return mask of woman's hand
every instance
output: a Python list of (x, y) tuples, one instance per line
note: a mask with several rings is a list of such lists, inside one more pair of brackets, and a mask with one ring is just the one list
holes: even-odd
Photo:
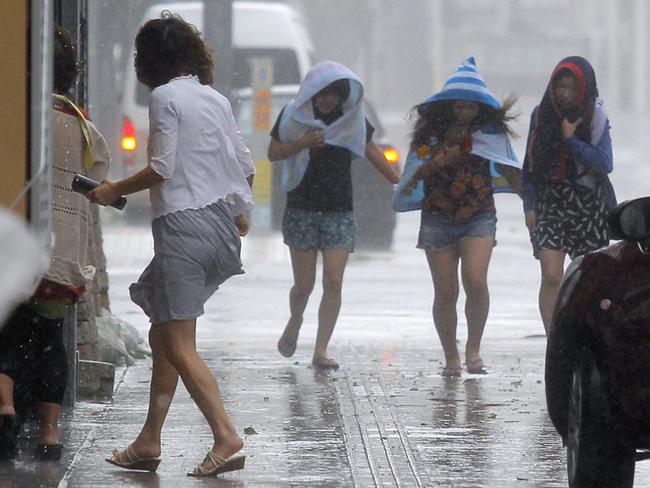
[(114, 183), (106, 180), (97, 187), (87, 193), (86, 196), (91, 202), (106, 206), (114, 202), (120, 198), (121, 194)]
[(307, 133), (299, 139), (298, 138), (297, 142), (301, 149), (319, 147), (324, 147), (325, 135), (324, 131), (320, 130), (314, 130)]
[(534, 211), (527, 211), (525, 214), (525, 222), (527, 229), (528, 227), (529, 232), (531, 232), (535, 231), (537, 225), (536, 218), (536, 212)]
[(325, 136), (324, 131), (320, 130), (314, 130), (307, 133), (300, 138), (290, 142), (283, 143), (273, 137), (271, 139), (267, 153), (269, 161), (274, 161), (287, 159), (292, 157), (304, 149), (319, 148), (324, 146)]
[(523, 181), (522, 172), (520, 169), (495, 162), (496, 170), (505, 177), (509, 184), (523, 200), (522, 191), (523, 193)]
[(397, 170), (385, 159), (384, 152), (371, 140), (366, 144), (365, 155), (372, 165), (392, 184), (399, 184), (400, 176)]
[(247, 235), (249, 231), (249, 222), (245, 214), (241, 214), (234, 217), (234, 221), (237, 228), (239, 232), (239, 235), (243, 237)]
[(566, 118), (563, 119), (561, 123), (561, 131), (562, 135), (565, 140), (571, 137), (575, 134), (577, 128), (582, 122), (584, 118), (580, 117), (573, 123)]
[(424, 164), (433, 169), (441, 169), (452, 164), (457, 164), (461, 162), (463, 157), (462, 148), (458, 145), (450, 145), (445, 143), (441, 143), (434, 148), (434, 153), (431, 159)]

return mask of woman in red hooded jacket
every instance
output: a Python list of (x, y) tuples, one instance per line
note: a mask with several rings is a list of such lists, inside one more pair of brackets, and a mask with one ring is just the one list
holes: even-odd
[(549, 331), (559, 288), (564, 272), (564, 261), (567, 254), (572, 259), (608, 244), (606, 219), (608, 210), (616, 205), (615, 195), (607, 174), (613, 170), (612, 146), (609, 131), (609, 121), (602, 102), (599, 98), (594, 70), (586, 59), (572, 55), (562, 60), (555, 68), (541, 102), (532, 113), (523, 174), (524, 209), (535, 257), (540, 260), (542, 278), (539, 296), (539, 306), (545, 330)]

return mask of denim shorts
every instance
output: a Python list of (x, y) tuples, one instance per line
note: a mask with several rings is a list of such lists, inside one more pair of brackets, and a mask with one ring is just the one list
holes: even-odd
[(442, 215), (434, 214), (426, 211), (422, 211), (421, 216), (421, 224), (418, 239), (417, 248), (439, 251), (450, 249), (456, 247), (460, 240), (475, 237), (487, 237), (493, 240), (496, 246), (496, 224), (497, 220), (495, 210), (491, 210), (474, 216), (467, 220), (459, 221), (455, 221)]
[(283, 233), (284, 243), (292, 248), (300, 250), (320, 250), (338, 248), (343, 248), (353, 252), (355, 241), (355, 224), (353, 212), (328, 212), (308, 211), (286, 207), (283, 219)]

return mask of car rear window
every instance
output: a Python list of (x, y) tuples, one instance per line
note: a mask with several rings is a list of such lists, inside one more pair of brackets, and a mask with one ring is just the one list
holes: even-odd
[(271, 58), (273, 65), (273, 83), (276, 85), (283, 85), (300, 84), (301, 80), (297, 57), (294, 51), (290, 49), (245, 48), (238, 48), (233, 51), (233, 77), (232, 84), (233, 88), (242, 88), (251, 86), (251, 71), (252, 59), (258, 57), (264, 57)]
[[(234, 96), (232, 105), (235, 118), (243, 136), (248, 138), (253, 132), (253, 106), (251, 96), (241, 97)], [(272, 99), (271, 124), (274, 124), (281, 111), (291, 100), (295, 94), (273, 94)]]
[[(301, 80), (297, 57), (294, 51), (290, 49), (245, 48), (237, 48), (233, 50), (233, 71), (232, 88), (237, 89), (248, 87), (251, 85), (251, 69), (252, 59), (258, 57), (268, 57), (272, 58), (274, 76), (272, 82), (276, 85), (285, 85), (300, 84)], [(149, 89), (140, 83), (136, 84), (136, 104), (149, 107)]]

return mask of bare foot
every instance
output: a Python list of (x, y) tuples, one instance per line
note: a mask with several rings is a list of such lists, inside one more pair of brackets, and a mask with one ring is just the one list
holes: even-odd
[(473, 374), (488, 374), (484, 364), (483, 360), (479, 357), (473, 360), (467, 359), (466, 362), (466, 366), (468, 373)]
[(457, 378), (461, 376), (462, 374), (462, 368), (460, 367), (445, 367), (440, 371), (440, 375), (443, 377), (450, 378)]
[[(242, 440), (239, 436), (235, 435), (217, 444), (215, 443), (212, 448), (212, 452), (221, 459), (226, 460), (238, 452), (243, 448), (244, 444)], [(199, 469), (209, 470), (213, 469), (213, 462), (207, 457), (201, 464)]]
[(188, 476), (215, 476), (221, 473), (243, 469), (246, 456), (234, 456), (243, 446), (243, 441), (238, 436), (234, 435), (231, 440), (217, 444), (207, 453), (202, 463), (197, 466), (192, 472), (188, 472)]
[(133, 450), (139, 457), (144, 459), (151, 458), (158, 458), (161, 454), (161, 450), (160, 443), (151, 442), (141, 439), (139, 436), (131, 445)]
[(283, 356), (288, 358), (292, 356), (295, 352), (297, 345), (297, 341), (302, 321), (301, 319), (297, 326), (292, 324), (290, 319), (284, 330), (282, 335), (278, 341), (277, 346), (278, 350)]
[(445, 356), (445, 364), (443, 370), (453, 371), (457, 370), (461, 370), (462, 368), (460, 357), (456, 354), (457, 355), (450, 355), (449, 357)]
[(318, 357), (314, 357), (312, 361), (312, 365), (317, 369), (322, 370), (333, 370), (335, 371), (339, 369), (339, 364), (335, 359), (329, 358), (325, 356), (320, 356)]

